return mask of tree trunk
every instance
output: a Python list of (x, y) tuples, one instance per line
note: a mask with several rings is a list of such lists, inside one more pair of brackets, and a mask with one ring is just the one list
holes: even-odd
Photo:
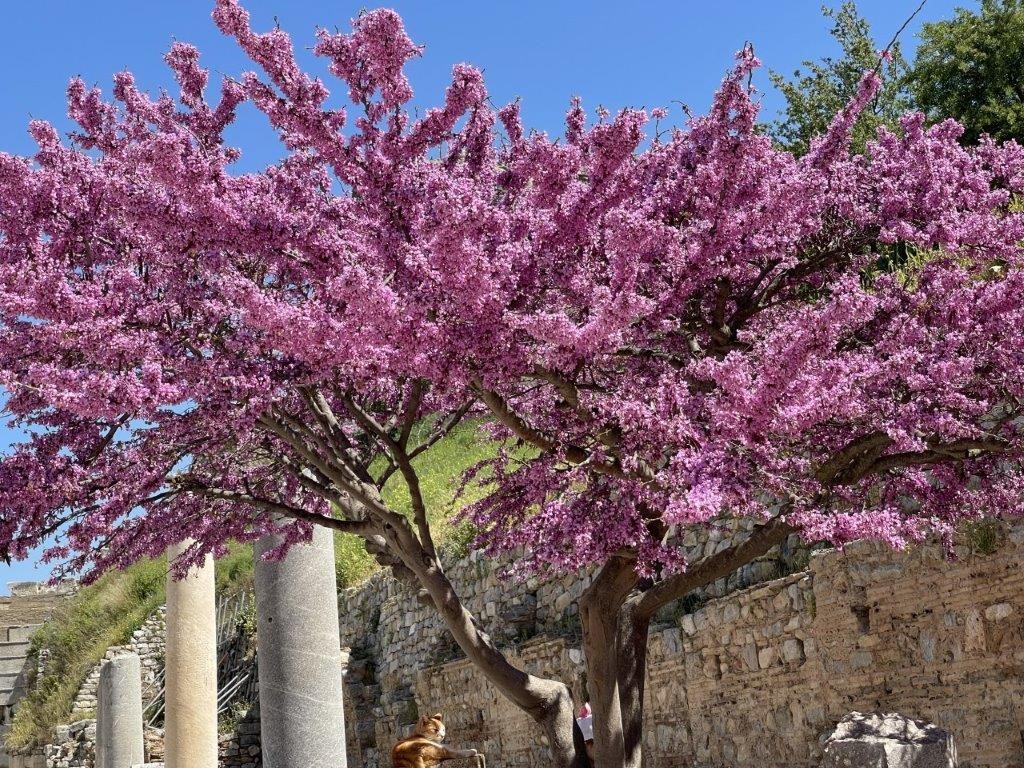
[(647, 662), (648, 637), (650, 618), (642, 615), (637, 609), (637, 601), (631, 598), (619, 610), (616, 652), (617, 659), (618, 681), (624, 759), (622, 768), (639, 768), (642, 764), (643, 712)]
[(641, 590), (635, 572), (635, 561), (627, 557), (614, 557), (605, 564), (579, 600), (594, 727), (595, 768), (642, 768), (643, 712), (649, 625), (654, 613), (666, 604), (731, 573), (783, 541), (793, 530), (778, 517), (757, 529), (745, 540), (723, 551), (702, 559), (685, 571)]
[(640, 768), (642, 760), (643, 715), (649, 619), (638, 615), (635, 594), (612, 613), (601, 615), (592, 612), (584, 630), (589, 686), (594, 722), (596, 768)]
[[(436, 559), (422, 557), (402, 557), (429, 595), (459, 647), (489, 681), (508, 699), (543, 727), (548, 740), (554, 767), (559, 768), (587, 768), (587, 760), (582, 740), (575, 725), (574, 708), (570, 691), (564, 683), (534, 676), (512, 665), (481, 628), (464, 605)], [(409, 553), (404, 547), (395, 547), (398, 552)]]
[[(638, 656), (633, 652), (633, 633), (628, 625), (626, 605), (637, 583), (633, 559), (615, 556), (605, 564), (580, 599), (580, 610), (583, 633), (583, 642), (588, 674), (588, 690), (593, 717), (595, 768), (634, 768), (640, 764), (639, 741), (631, 742), (627, 748), (625, 722), (639, 718), (642, 723), (642, 710), (637, 709), (635, 691), (623, 690), (623, 684), (633, 687), (639, 662), (641, 679), (645, 654)], [(631, 726), (629, 730), (632, 737), (634, 730)]]

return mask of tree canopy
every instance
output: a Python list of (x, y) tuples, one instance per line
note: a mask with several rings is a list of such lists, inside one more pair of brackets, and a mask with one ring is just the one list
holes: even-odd
[(976, 12), (959, 7), (952, 19), (923, 24), (921, 38), (908, 82), (915, 104), (933, 120), (955, 117), (964, 127), (963, 141), (974, 143), (985, 133), (997, 140), (1024, 140), (1024, 85), (1021, 80), (1021, 72), (1024, 67), (1024, 4), (1019, 0), (982, 0)]
[[(477, 509), (493, 543), (509, 529), (542, 560), (573, 566), (631, 546), (657, 559), (644, 527), (650, 513), (668, 524), (698, 522), (725, 513), (763, 517), (786, 497), (789, 515), (822, 539), (881, 534), (898, 544), (978, 506), (959, 498), (1003, 491), (994, 457), (1018, 446), (1012, 426), (1020, 345), (1014, 331), (1021, 214), (1008, 205), (1021, 153), (1013, 147), (959, 148), (952, 122), (926, 129), (917, 117), (903, 119), (904, 138), (884, 131), (863, 157), (849, 155), (852, 127), (881, 85), (875, 74), (799, 161), (755, 132), (756, 107), (742, 79), (757, 63), (748, 50), (724, 84), (709, 115), (641, 150), (648, 113), (628, 109), (590, 125), (579, 103), (568, 112), (565, 141), (523, 132), (514, 103), (493, 113), (478, 71), (458, 64), (443, 105), (414, 120), (402, 110), (412, 95), (401, 66), (418, 52), (392, 13), (366, 14), (349, 36), (322, 33), (317, 47), (364, 113), (346, 135), (346, 111), (324, 109), (327, 86), (299, 71), (284, 32), (251, 33), (236, 5), (222, 1), (214, 17), (269, 74), (223, 80), (219, 102), (208, 107), (196, 49), (177, 43), (167, 58), (182, 86), (179, 101), (147, 98), (127, 72), (116, 76), (113, 103), (75, 79), (69, 87), (69, 113), (81, 126), (67, 144), (42, 120), (30, 126), (41, 149), (32, 159), (3, 155), (2, 369), (11, 411), (34, 434), (3, 461), (4, 537), (16, 556), (62, 525), (69, 535), (55, 554), (106, 567), (162, 550), (170, 540), (191, 536), (211, 547), (263, 532), (268, 508), (308, 520), (331, 515), (331, 505), (353, 512), (352, 530), (378, 502), (360, 488), (377, 479), (340, 472), (312, 450), (324, 441), (395, 438), (377, 417), (467, 411), (473, 401), (484, 403), (511, 434), (543, 450), (533, 462), (502, 465), (499, 489)], [(264, 110), (292, 154), (261, 173), (231, 175), (235, 151), (220, 136), (244, 98)], [(928, 253), (914, 280), (870, 272), (882, 245), (909, 244)], [(994, 473), (982, 491), (942, 474), (941, 457), (970, 459), (975, 471)], [(863, 510), (869, 485), (887, 484), (870, 515)]]
[[(749, 75), (760, 62), (744, 48), (704, 116), (646, 141), (663, 109), (588, 113), (572, 101), (561, 138), (524, 129), (516, 102), (493, 110), (480, 71), (460, 63), (440, 104), (416, 117), (403, 67), (420, 52), (393, 11), (366, 12), (347, 33), (320, 32), (315, 49), (347, 91), (350, 107), (327, 108), (328, 87), (296, 65), (290, 38), (280, 29), (259, 35), (235, 0), (218, 0), (213, 19), (263, 71), (223, 79), (213, 95), (195, 47), (177, 42), (167, 56), (181, 93), (150, 98), (127, 72), (114, 77), (113, 100), (73, 79), (67, 101), (78, 128), (66, 141), (44, 120), (30, 124), (39, 150), (32, 158), (0, 155), (0, 376), (15, 423), (30, 433), (0, 464), (0, 545), (16, 558), (57, 532), (53, 556), (101, 573), (191, 538), (190, 560), (283, 527), (286, 545), (306, 538), (312, 523), (355, 534), (400, 577), (425, 589), (463, 648), (520, 707), (554, 723), (548, 732), (558, 765), (569, 765), (572, 714), (563, 685), (527, 676), (507, 663), (459, 602), (440, 565), (414, 460), (467, 416), (480, 415), (512, 447), (485, 464), (495, 489), (468, 510), (491, 551), (525, 548), (533, 568), (601, 568), (581, 610), (595, 713), (598, 766), (638, 763), (643, 660), (647, 622), (666, 603), (739, 567), (795, 531), (810, 541), (876, 538), (897, 547), (935, 535), (948, 541), (962, 519), (1024, 513), (1020, 473), (1024, 353), (1024, 214), (1013, 198), (1024, 186), (1024, 151), (1017, 144), (962, 146), (960, 125), (908, 115), (855, 152), (858, 121), (884, 84), (874, 68), (862, 73), (850, 99), (797, 155), (760, 133)], [(258, 173), (233, 173), (239, 152), (222, 135), (244, 100), (262, 110), (289, 152), (285, 160)], [(754, 521), (749, 538), (698, 562), (685, 563), (675, 539), (683, 527), (712, 525), (725, 515)], [(409, 488), (409, 515), (388, 505), (380, 488), (396, 474)]]

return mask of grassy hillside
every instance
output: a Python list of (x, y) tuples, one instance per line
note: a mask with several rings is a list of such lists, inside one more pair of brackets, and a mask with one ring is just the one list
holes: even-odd
[(128, 643), (132, 634), (163, 601), (167, 568), (165, 559), (138, 562), (123, 572), (108, 573), (90, 587), (84, 588), (57, 609), (52, 617), (33, 637), (30, 659), (37, 660), (40, 648), (50, 651), (46, 663), (47, 674), (35, 681), (30, 693), (18, 706), (7, 741), (11, 746), (24, 748), (46, 743), (53, 726), (69, 720), (75, 695), (88, 673), (102, 658), (108, 646)]
[[(50, 651), (46, 675), (37, 682), (29, 696), (19, 705), (7, 741), (13, 747), (24, 748), (46, 742), (53, 727), (69, 721), (74, 697), (87, 674), (102, 658), (108, 646), (127, 643), (132, 634), (165, 599), (166, 562), (164, 558), (137, 563), (125, 571), (109, 573), (62, 605), (33, 638), (33, 659), (43, 647)], [(447, 519), (463, 505), (480, 497), (486, 489), (470, 486), (462, 498), (454, 499), (465, 469), (495, 454), (496, 446), (480, 438), (474, 425), (463, 425), (415, 461), (437, 541), (455, 555), (463, 551), (471, 533), (465, 526), (455, 529)], [(359, 583), (378, 568), (356, 536), (337, 534), (335, 541), (339, 588)], [(244, 588), (252, 583), (253, 553), (251, 545), (236, 544), (216, 564), (216, 581), (218, 594)], [(408, 490), (396, 472), (384, 489), (385, 500), (398, 510), (411, 511)]]
[[(414, 461), (435, 540), (443, 550), (455, 555), (463, 554), (473, 533), (468, 525), (452, 526), (451, 517), (466, 505), (480, 499), (486, 491), (486, 486), (472, 483), (456, 500), (456, 495), (466, 470), (483, 460), (495, 457), (498, 445), (482, 438), (477, 423), (466, 423), (457, 428)], [(377, 568), (375, 561), (366, 553), (360, 538), (347, 534), (337, 534), (336, 539), (336, 561), (340, 588), (358, 584)], [(397, 471), (389, 479), (383, 490), (384, 500), (393, 508), (411, 516), (411, 502), (408, 488)]]

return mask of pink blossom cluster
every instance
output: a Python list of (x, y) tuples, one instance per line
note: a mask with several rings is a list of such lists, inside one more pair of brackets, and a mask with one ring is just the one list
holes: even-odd
[[(1020, 405), (1024, 392), (1024, 214), (1016, 196), (1024, 185), (1024, 150), (1015, 144), (961, 147), (959, 125), (907, 115), (898, 134), (883, 130), (862, 156), (850, 154), (849, 127), (879, 86), (873, 73), (804, 158), (792, 157), (757, 131), (757, 101), (746, 82), (758, 61), (745, 49), (717, 93), (708, 114), (647, 142), (664, 110), (625, 110), (590, 123), (579, 101), (570, 104), (563, 138), (523, 129), (517, 103), (492, 110), (479, 70), (459, 64), (441, 104), (415, 117), (404, 66), (421, 52), (391, 10), (363, 14), (346, 34), (321, 34), (315, 48), (346, 87), (351, 110), (328, 109), (328, 85), (299, 68), (285, 32), (255, 33), (237, 0), (218, 0), (213, 20), (262, 70), (223, 79), (214, 98), (195, 48), (178, 42), (166, 57), (181, 87), (179, 98), (147, 96), (127, 72), (115, 76), (112, 100), (75, 79), (68, 88), (69, 113), (79, 127), (65, 142), (45, 121), (30, 124), (39, 152), (28, 158), (0, 154), (0, 377), (14, 424), (29, 433), (0, 463), (0, 544), (15, 558), (60, 532), (50, 557), (99, 572), (192, 538), (194, 556), (261, 535), (277, 525), (258, 498), (329, 516), (332, 505), (305, 480), (319, 470), (321, 436), (359, 444), (365, 423), (315, 424), (299, 416), (311, 391), (336, 404), (355, 397), (383, 421), (413, 403), (425, 420), (471, 399), (507, 448), (485, 468), (494, 491), (466, 511), (492, 551), (523, 546), (538, 567), (575, 568), (629, 548), (644, 569), (684, 566), (670, 545), (676, 530), (730, 516), (762, 519), (781, 514), (809, 540), (881, 539), (898, 547), (934, 534), (948, 541), (960, 520), (1022, 513)], [(232, 172), (239, 153), (222, 136), (243, 100), (263, 111), (289, 151), (285, 160), (258, 173)], [(264, 427), (269, 412), (280, 414), (304, 449)], [(288, 529), (292, 541), (309, 533), (299, 524)]]

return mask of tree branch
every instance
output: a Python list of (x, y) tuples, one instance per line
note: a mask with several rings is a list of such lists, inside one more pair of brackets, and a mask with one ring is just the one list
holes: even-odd
[(571, 445), (559, 446), (542, 432), (533, 428), (514, 412), (505, 400), (495, 392), (487, 389), (478, 381), (474, 383), (474, 388), (497, 419), (522, 440), (546, 452), (560, 452), (568, 462), (578, 465), (586, 464), (593, 472), (627, 480), (649, 482), (654, 479), (654, 473), (648, 468), (641, 465), (639, 474), (635, 475), (626, 472), (617, 460), (596, 459), (590, 452), (580, 447)]
[(401, 446), (403, 450), (407, 449), (409, 439), (421, 405), (425, 391), (425, 386), (421, 380), (416, 380), (413, 385), (404, 410), (404, 414), (401, 420), (401, 427), (397, 442)]
[(906, 467), (965, 461), (986, 455), (1000, 453), (1008, 449), (1009, 443), (996, 438), (978, 440), (964, 439), (944, 443), (936, 439), (927, 441), (928, 449), (924, 451), (884, 454), (885, 450), (893, 444), (893, 440), (883, 432), (874, 432), (855, 439), (824, 463), (815, 473), (815, 477), (824, 485), (833, 487), (853, 484), (868, 476)]
[(355, 449), (322, 392), (306, 387), (300, 387), (299, 392), (306, 403), (308, 409), (323, 430), (328, 440), (327, 445), (331, 450), (336, 459), (351, 470), (355, 476), (360, 477), (365, 473), (359, 471), (363, 464), (355, 454)]
[(731, 574), (741, 567), (785, 540), (794, 530), (779, 515), (753, 531), (744, 541), (718, 553), (702, 559), (684, 571), (655, 584), (640, 595), (637, 610), (639, 617), (650, 618), (662, 607), (672, 601), (682, 597), (697, 588), (705, 586)]
[(453, 428), (459, 424), (469, 411), (473, 404), (474, 400), (468, 400), (439, 422), (439, 426), (435, 427), (426, 439), (409, 452), (409, 458), (413, 459), (427, 450), (448, 434)]
[(415, 524), (419, 534), (421, 544), (430, 556), (436, 558), (436, 551), (417, 472), (403, 446), (390, 435), (387, 430), (376, 421), (371, 414), (360, 407), (351, 396), (347, 395), (343, 399), (346, 408), (360, 426), (373, 435), (385, 445), (402, 475), (409, 490)]
[(126, 413), (121, 416), (110, 426), (98, 445), (91, 453), (89, 457), (82, 462), (82, 466), (86, 468), (90, 466), (98, 459), (113, 440), (117, 432), (128, 420), (130, 415)]
[(249, 493), (244, 493), (206, 486), (194, 480), (187, 480), (184, 486), (185, 490), (205, 497), (252, 506), (262, 510), (283, 515), (290, 518), (365, 537), (376, 532), (377, 528), (372, 521), (365, 520), (361, 521), (343, 520), (318, 514), (290, 505), (259, 497)]
[(289, 430), (287, 426), (267, 414), (257, 420), (259, 424), (292, 448), (296, 453), (325, 476), (338, 488), (348, 493), (360, 503), (369, 512), (377, 516), (388, 524), (400, 527), (405, 523), (405, 518), (389, 509), (380, 499), (375, 486), (367, 486), (357, 480), (353, 481), (306, 446), (300, 436)]

